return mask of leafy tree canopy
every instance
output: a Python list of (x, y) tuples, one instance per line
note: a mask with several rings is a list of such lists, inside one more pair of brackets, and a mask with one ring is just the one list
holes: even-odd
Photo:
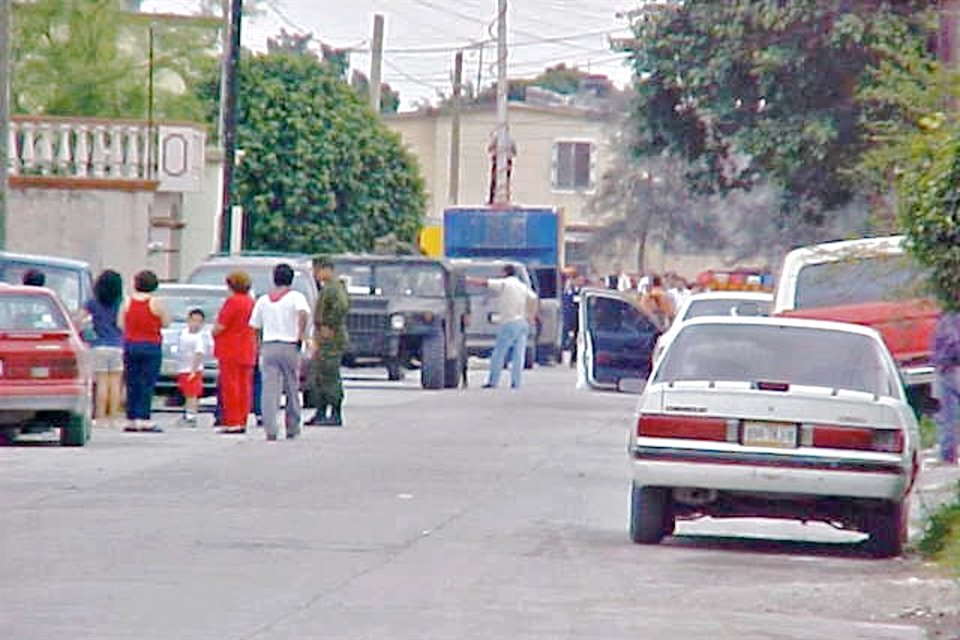
[[(813, 225), (824, 223), (824, 212), (850, 202), (856, 195), (857, 181), (850, 173), (863, 153), (877, 143), (874, 124), (882, 122), (895, 127), (911, 123), (915, 111), (899, 96), (923, 94), (936, 67), (926, 47), (931, 24), (930, 2), (916, 0), (892, 3), (878, 0), (818, 0), (731, 2), (691, 0), (662, 9), (634, 13), (635, 40), (625, 46), (632, 53), (637, 79), (636, 126), (638, 130), (637, 152), (643, 154), (668, 150), (691, 162), (689, 178), (697, 191), (712, 192), (748, 187), (768, 179), (783, 190), (782, 210)], [(879, 74), (900, 84), (898, 92), (876, 91)]]
[(933, 293), (947, 309), (960, 311), (960, 124), (935, 126), (925, 133), (914, 136), (911, 146), (910, 166), (903, 171), (899, 179), (900, 212), (907, 239), (908, 248), (921, 264), (928, 268), (931, 275), (929, 283)]
[(12, 61), (12, 110), (19, 113), (120, 118), (145, 118), (148, 113), (149, 77), (149, 41), (152, 28), (154, 44), (154, 115), (158, 118), (181, 119), (200, 119), (203, 105), (188, 89), (216, 58), (219, 21), (201, 17), (181, 19), (159, 18), (123, 11), (118, 0), (38, 0), (29, 3), (15, 3)]
[[(416, 162), (404, 148), (398, 135), (384, 126), (356, 92), (340, 76), (338, 71), (311, 53), (275, 52), (257, 55), (245, 53), (240, 62), (237, 143), (244, 153), (235, 173), (235, 196), (248, 215), (247, 244), (252, 249), (316, 252), (363, 251), (373, 249), (375, 239), (393, 232), (400, 241), (414, 241), (425, 209), (424, 187)], [(217, 80), (211, 76), (204, 88), (213, 114), (216, 110)]]

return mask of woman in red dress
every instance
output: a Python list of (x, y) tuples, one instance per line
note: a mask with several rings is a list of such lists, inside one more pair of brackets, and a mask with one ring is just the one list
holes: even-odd
[(219, 384), (223, 408), (221, 433), (240, 434), (245, 432), (248, 415), (251, 411), (253, 375), (257, 353), (255, 331), (248, 325), (255, 301), (249, 294), (251, 283), (250, 277), (245, 272), (237, 271), (228, 275), (226, 283), (234, 294), (226, 300), (219, 313), (213, 332), (215, 339), (215, 352), (219, 365)]

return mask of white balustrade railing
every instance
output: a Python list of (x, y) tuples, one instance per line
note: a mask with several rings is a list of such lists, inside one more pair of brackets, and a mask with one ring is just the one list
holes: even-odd
[[(151, 127), (144, 121), (21, 116), (13, 116), (9, 132), (9, 174), (13, 176), (24, 175), (123, 180), (159, 180), (161, 190), (188, 191), (198, 190), (203, 170), (205, 135), (200, 125), (171, 125), (156, 123)], [(178, 160), (176, 171), (166, 170), (173, 150)]]

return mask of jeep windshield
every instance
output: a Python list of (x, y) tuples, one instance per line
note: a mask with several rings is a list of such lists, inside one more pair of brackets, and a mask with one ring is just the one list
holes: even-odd
[(916, 298), (922, 295), (921, 286), (922, 279), (920, 270), (903, 255), (879, 255), (812, 264), (802, 267), (797, 278), (795, 304), (796, 309), (860, 304)]
[(392, 264), (359, 264), (341, 263), (336, 266), (337, 274), (345, 284), (349, 293), (361, 295), (435, 297), (442, 298), (446, 296), (445, 272), (439, 265), (398, 263)]

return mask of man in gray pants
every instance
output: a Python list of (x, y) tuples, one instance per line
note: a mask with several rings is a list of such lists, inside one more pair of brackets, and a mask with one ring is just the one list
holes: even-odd
[(283, 263), (276, 265), (273, 273), (274, 289), (257, 300), (250, 319), (250, 326), (259, 331), (261, 339), (262, 379), (261, 401), (264, 427), (268, 441), (276, 441), (278, 436), (278, 416), (281, 392), (286, 395), (286, 437), (291, 440), (299, 436), (301, 428), (301, 403), (299, 393), (299, 371), (301, 346), (305, 338), (310, 312), (309, 305), (303, 294), (291, 289), (294, 273), (290, 265)]

